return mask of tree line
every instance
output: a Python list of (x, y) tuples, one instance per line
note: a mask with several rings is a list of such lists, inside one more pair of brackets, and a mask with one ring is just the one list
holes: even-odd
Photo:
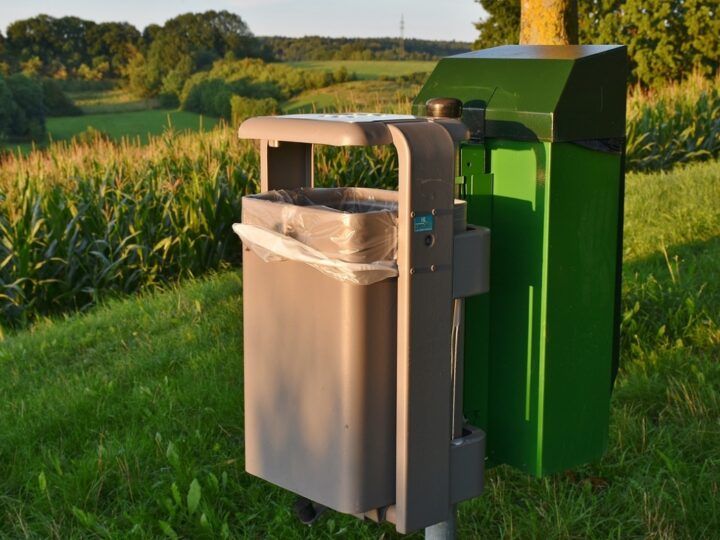
[[(631, 69), (631, 81), (647, 86), (654, 86), (662, 84), (669, 80), (683, 80), (692, 70), (704, 76), (713, 76), (720, 68), (720, 3), (716, 0), (570, 0), (577, 7), (578, 41), (582, 44), (618, 43), (627, 45)], [(518, 43), (520, 31), (520, 0), (476, 0), (488, 12), (489, 17), (475, 25), (481, 33), (473, 48), (484, 48), (504, 44)]]
[(171, 72), (195, 71), (209, 68), (213, 62), (229, 53), (242, 57), (270, 57), (271, 53), (262, 46), (239, 16), (225, 11), (208, 11), (203, 13), (187, 13), (170, 19), (163, 25), (150, 25), (141, 32), (131, 24), (115, 22), (99, 23), (74, 17), (54, 17), (42, 15), (14, 22), (8, 26), (5, 37), (0, 32), (0, 73), (8, 74), (18, 72), (58, 79), (78, 78), (83, 79), (113, 79), (127, 77), (142, 66), (150, 91), (163, 84), (163, 78)]
[(271, 50), (274, 57), (280, 61), (365, 60), (434, 60), (447, 56), (467, 52), (471, 49), (471, 43), (456, 41), (434, 41), (417, 39), (381, 38), (337, 38), (314, 36), (295, 38), (272, 36), (274, 37), (259, 37), (260, 42)]
[[(141, 32), (131, 24), (120, 22), (97, 23), (76, 17), (54, 17), (41, 15), (12, 23), (0, 37), (0, 76), (18, 72), (58, 79), (127, 79), (135, 92), (142, 95), (179, 94), (185, 79), (193, 73), (210, 69), (214, 61), (223, 58), (260, 58), (266, 61), (434, 59), (468, 50), (470, 43), (389, 38), (266, 37), (256, 38), (241, 17), (227, 11), (181, 14), (160, 25), (150, 25)], [(579, 43), (623, 43), (628, 45), (633, 80), (648, 86), (669, 79), (680, 80), (692, 69), (707, 75), (715, 73), (720, 66), (720, 14), (717, 0), (571, 0), (577, 3)], [(476, 24), (480, 34), (473, 47), (479, 48), (519, 42), (520, 0), (475, 0), (483, 6), (490, 16)]]
[(402, 41), (397, 38), (332, 38), (313, 36), (298, 38), (276, 37), (255, 37), (241, 17), (227, 11), (209, 11), (202, 13), (186, 13), (168, 20), (162, 25), (150, 25), (142, 31), (125, 22), (98, 23), (71, 16), (58, 18), (42, 15), (14, 22), (7, 28), (6, 36), (0, 33), (0, 74), (21, 73), (57, 79), (131, 79), (134, 89), (145, 95), (156, 95), (164, 92), (177, 93), (183, 79), (196, 72), (210, 69), (214, 61), (229, 56), (236, 58), (260, 58), (267, 61), (332, 60), (430, 60), (470, 50), (470, 43), (410, 39)]

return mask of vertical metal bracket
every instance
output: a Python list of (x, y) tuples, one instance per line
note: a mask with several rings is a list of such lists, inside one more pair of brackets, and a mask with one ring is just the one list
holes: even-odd
[(450, 512), (450, 471), (451, 405), (450, 362), (452, 315), (452, 273), (453, 239), (454, 141), (446, 129), (433, 123), (408, 122), (388, 125), (398, 152), (399, 166), (398, 318), (396, 460), (396, 502), (393, 515), (397, 531), (405, 533), (447, 520)]

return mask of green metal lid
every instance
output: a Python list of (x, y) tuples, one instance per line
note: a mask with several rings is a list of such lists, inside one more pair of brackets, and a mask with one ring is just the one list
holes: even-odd
[(627, 55), (625, 46), (613, 45), (525, 46), (509, 45), (452, 56), (441, 59), (413, 103), (413, 114), (424, 115), (426, 101), (438, 97), (458, 98), (463, 104), (463, 119), (475, 137), (486, 137), (554, 141), (574, 141), (625, 137)]

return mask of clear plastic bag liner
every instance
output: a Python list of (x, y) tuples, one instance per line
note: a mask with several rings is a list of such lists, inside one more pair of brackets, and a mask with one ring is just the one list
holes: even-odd
[[(264, 260), (300, 260), (337, 279), (359, 284), (370, 284), (396, 275), (397, 239), (397, 192), (364, 188), (301, 188), (293, 190), (279, 190), (243, 197), (242, 225), (234, 229), (246, 245)], [(257, 229), (263, 230), (273, 234), (261, 234)]]
[(327, 275), (341, 281), (362, 285), (369, 285), (398, 275), (397, 264), (393, 261), (377, 261), (370, 263), (354, 263), (331, 258), (319, 251), (293, 238), (262, 227), (237, 222), (233, 227), (234, 232), (239, 236), (246, 248), (248, 248), (265, 262), (293, 261), (306, 263)]
[(263, 227), (296, 239), (303, 243), (320, 251), (328, 257), (348, 262), (364, 263), (395, 260), (397, 249), (397, 192), (363, 188), (301, 188), (292, 190), (279, 190), (243, 197), (242, 206), (242, 222)]

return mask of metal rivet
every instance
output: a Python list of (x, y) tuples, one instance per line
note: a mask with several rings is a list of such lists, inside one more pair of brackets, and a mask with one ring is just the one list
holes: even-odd
[(416, 212), (412, 211), (410, 213), (410, 217), (413, 217), (414, 218), (416, 214), (414, 213)]
[(436, 270), (436, 265), (431, 265), (430, 268), (431, 272), (435, 272)]
[(413, 274), (415, 274), (415, 268), (410, 268), (410, 272), (411, 276)]
[(437, 210), (435, 209), (433, 209), (432, 208), (431, 213), (433, 216), (437, 215)]

